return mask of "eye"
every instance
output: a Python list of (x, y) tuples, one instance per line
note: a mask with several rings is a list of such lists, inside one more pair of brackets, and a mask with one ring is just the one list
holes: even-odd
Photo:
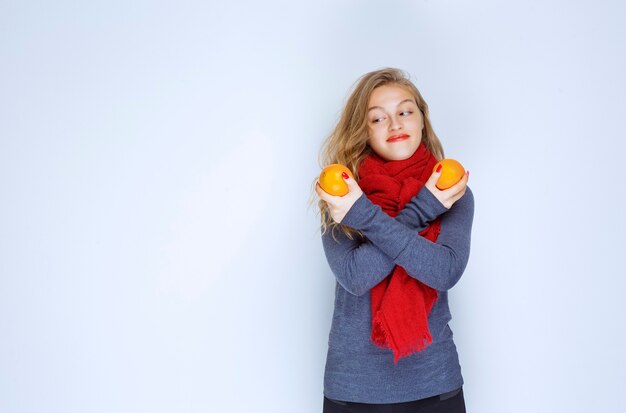
[(407, 116), (413, 113), (413, 111), (405, 111), (403, 112), (399, 115), (406, 116)]
[(372, 120), (371, 119), (371, 123), (379, 123), (383, 121), (384, 119), (384, 117), (380, 117), (382, 118), (376, 118)]

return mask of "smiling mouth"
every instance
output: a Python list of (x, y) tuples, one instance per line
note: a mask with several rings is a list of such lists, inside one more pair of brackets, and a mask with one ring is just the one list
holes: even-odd
[(409, 138), (409, 135), (405, 134), (399, 134), (401, 135), (396, 135), (392, 136), (387, 139), (387, 142), (396, 142), (404, 140)]

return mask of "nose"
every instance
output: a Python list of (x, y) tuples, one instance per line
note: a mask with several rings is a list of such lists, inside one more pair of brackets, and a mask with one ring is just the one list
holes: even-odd
[(402, 124), (400, 118), (397, 116), (391, 116), (390, 121), (389, 127), (391, 131), (395, 130), (402, 129)]

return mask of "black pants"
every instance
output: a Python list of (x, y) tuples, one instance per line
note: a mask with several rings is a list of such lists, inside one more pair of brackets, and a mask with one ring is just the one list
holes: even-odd
[(351, 402), (347, 402), (332, 400), (324, 397), (323, 413), (359, 413), (363, 412), (372, 413), (466, 413), (464, 398), (462, 388), (459, 388), (457, 393), (451, 393), (443, 395), (430, 397), (425, 399), (410, 402), (387, 404), (370, 404)]

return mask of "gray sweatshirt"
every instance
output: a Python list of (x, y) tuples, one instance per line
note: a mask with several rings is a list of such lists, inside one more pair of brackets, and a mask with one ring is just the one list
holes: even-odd
[[(330, 267), (336, 278), (334, 310), (329, 337), (324, 379), (324, 396), (331, 399), (367, 403), (396, 403), (416, 400), (444, 393), (462, 387), (463, 381), (453, 334), (447, 323), (451, 320), (447, 291), (458, 282), (468, 262), (474, 206), (474, 198), (469, 186), (463, 196), (449, 210), (424, 186), (396, 217), (392, 218), (363, 194), (350, 209), (341, 223), (362, 231), (367, 239), (350, 240), (339, 228), (334, 232), (338, 242), (334, 240), (329, 229), (322, 237), (323, 247)], [(394, 366), (392, 350), (376, 347), (371, 340), (371, 321), (370, 290), (390, 274), (395, 265), (400, 265), (413, 277), (438, 291), (438, 297), (428, 318), (429, 328), (433, 341), (425, 350), (400, 359)], [(441, 215), (441, 229), (436, 244), (417, 234), (439, 215)]]

